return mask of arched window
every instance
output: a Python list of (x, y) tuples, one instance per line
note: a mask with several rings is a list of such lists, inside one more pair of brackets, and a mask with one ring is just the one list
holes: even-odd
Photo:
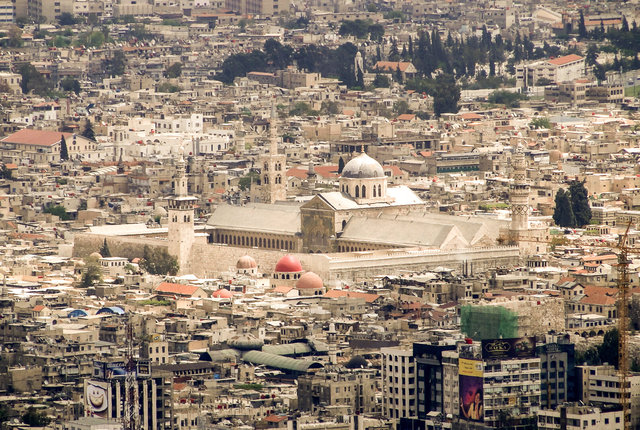
[(258, 247), (262, 247), (263, 246), (263, 242), (262, 238), (259, 238), (258, 241)]
[(374, 198), (377, 197), (376, 192), (376, 188), (374, 184), (373, 189), (373, 196)]
[(365, 198), (367, 197), (366, 192), (366, 186), (364, 185), (362, 185), (362, 197)]
[(263, 183), (265, 184), (269, 184), (269, 178), (266, 174), (263, 179)]
[(382, 197), (381, 189), (381, 185), (379, 183), (378, 186), (378, 196), (381, 197)]
[(356, 185), (355, 190), (355, 197), (358, 198), (359, 198), (359, 186)]
[(275, 180), (276, 184), (280, 184), (281, 182), (281, 176), (279, 175), (277, 175)]
[(243, 237), (245, 236), (241, 237), (241, 245), (244, 246), (245, 246), (245, 237)]

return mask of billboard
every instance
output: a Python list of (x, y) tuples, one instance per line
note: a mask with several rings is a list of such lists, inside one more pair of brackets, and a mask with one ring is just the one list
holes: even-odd
[(106, 379), (110, 379), (114, 378), (125, 377), (127, 372), (126, 367), (126, 363), (123, 361), (119, 361), (117, 362), (109, 362), (105, 363), (104, 368), (104, 374)]
[(471, 421), (482, 422), (484, 418), (483, 397), (483, 362), (478, 360), (463, 359), (459, 358), (459, 385), (460, 407), (460, 418)]
[(486, 360), (489, 359), (503, 359), (526, 358), (530, 358), (535, 357), (536, 345), (535, 337), (524, 337), (520, 338), (498, 339), (482, 340), (482, 358)]
[(109, 418), (109, 411), (111, 387), (109, 382), (90, 380), (85, 380), (84, 391), (85, 415), (105, 418)]

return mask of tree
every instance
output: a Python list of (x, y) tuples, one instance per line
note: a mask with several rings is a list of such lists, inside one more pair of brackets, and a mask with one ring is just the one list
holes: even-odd
[(31, 427), (44, 427), (48, 425), (51, 421), (44, 412), (39, 412), (34, 406), (30, 406), (22, 417), (22, 422)]
[(488, 100), (489, 103), (498, 104), (503, 104), (507, 107), (512, 108), (516, 108), (520, 106), (520, 101), (528, 98), (527, 96), (521, 93), (517, 93), (504, 90), (496, 90), (489, 95)]
[(250, 189), (253, 182), (259, 179), (259, 175), (258, 173), (254, 171), (250, 171), (248, 174), (239, 179), (238, 184), (240, 190), (245, 191)]
[(118, 76), (123, 75), (125, 71), (126, 61), (124, 53), (120, 50), (114, 52), (113, 56), (107, 61), (106, 68), (108, 75)]
[(14, 25), (9, 28), (8, 33), (8, 47), (22, 47), (23, 43), (22, 35), (23, 33), (22, 29)]
[(608, 363), (614, 365), (617, 369), (618, 365), (618, 353), (619, 339), (618, 341), (619, 333), (616, 327), (614, 329), (607, 331), (604, 335), (603, 341), (601, 345), (597, 347), (599, 358), (602, 363)]
[(81, 135), (86, 138), (91, 140), (95, 140), (95, 134), (91, 122), (88, 118), (85, 123), (85, 126)]
[(102, 279), (102, 271), (99, 262), (94, 258), (91, 257), (87, 259), (86, 265), (81, 279), (80, 286), (84, 288), (88, 288), (101, 281)]
[(587, 36), (587, 32), (585, 24), (585, 20), (583, 11), (581, 9), (578, 27), (578, 33), (581, 38), (585, 38)]
[(335, 101), (326, 100), (321, 103), (321, 112), (325, 114), (334, 115), (340, 113), (340, 107), (339, 103)]
[(344, 168), (345, 164), (344, 158), (340, 157), (338, 163), (338, 174), (341, 174)]
[(570, 202), (568, 193), (565, 192), (564, 189), (560, 189), (557, 193), (555, 199), (555, 207), (553, 215), (553, 219), (556, 225), (563, 227), (576, 227), (576, 222), (572, 207)]
[(12, 179), (13, 175), (11, 170), (5, 165), (4, 164), (0, 170), (0, 179)]
[(435, 88), (433, 92), (434, 102), (434, 112), (438, 117), (443, 113), (451, 112), (452, 113), (457, 113), (459, 109), (458, 104), (460, 97), (460, 88), (456, 83), (452, 74), (440, 74), (435, 81)]
[(548, 118), (544, 117), (539, 117), (534, 119), (529, 123), (529, 127), (533, 129), (549, 129), (551, 128), (551, 124)]
[(606, 79), (606, 71), (603, 65), (599, 64), (595, 64), (593, 68), (593, 71), (594, 75), (599, 82), (605, 81)]
[(59, 217), (61, 221), (66, 221), (70, 219), (71, 218), (69, 214), (67, 212), (64, 206), (60, 205), (52, 205), (48, 207), (42, 212), (51, 214)]
[(64, 92), (71, 92), (72, 90), (75, 94), (79, 94), (81, 90), (80, 84), (78, 80), (69, 76), (67, 77), (66, 77), (60, 81), (60, 86)]
[(592, 214), (588, 199), (588, 192), (584, 185), (585, 181), (579, 181), (575, 180), (570, 183), (569, 191), (571, 198), (571, 204), (576, 220), (577, 226), (583, 226), (589, 224), (592, 216)]
[(400, 68), (400, 64), (398, 63), (395, 73), (394, 77), (397, 83), (402, 84), (403, 82), (403, 76), (402, 72)]
[(44, 78), (31, 63), (25, 63), (20, 67), (19, 72), (22, 78), (21, 87), (24, 94), (27, 94), (31, 91), (39, 95), (45, 95), (50, 89), (49, 85)]
[(153, 249), (148, 246), (145, 246), (143, 252), (143, 258), (140, 264), (141, 268), (151, 274), (160, 275), (169, 275), (173, 276), (177, 274), (179, 267), (177, 259), (169, 254), (166, 249), (154, 248)]
[(592, 66), (596, 64), (597, 60), (597, 48), (595, 44), (594, 43), (590, 43), (587, 48), (586, 56), (585, 57), (585, 61), (588, 66)]
[(549, 80), (551, 79), (546, 78), (542, 77), (544, 78), (539, 78), (535, 84), (537, 86), (547, 86), (553, 84), (553, 81)]
[(69, 26), (74, 25), (78, 22), (77, 21), (71, 13), (67, 12), (62, 12), (58, 18), (58, 23), (62, 26)]
[(398, 49), (397, 41), (394, 37), (389, 53), (389, 58), (388, 56), (389, 61), (394, 62), (396, 62), (400, 60), (400, 53)]
[(177, 78), (181, 76), (182, 72), (182, 63), (178, 62), (172, 64), (165, 70), (164, 75), (165, 77), (170, 78)]
[(61, 161), (65, 161), (69, 159), (68, 150), (68, 149), (64, 135), (61, 136), (60, 156)]
[(99, 252), (100, 253), (102, 257), (107, 258), (112, 256), (107, 243), (106, 238), (104, 238), (103, 244), (100, 249)]
[(377, 73), (372, 83), (375, 88), (389, 88), (390, 86), (390, 82), (389, 78), (385, 75), (384, 75)]
[(393, 106), (393, 111), (398, 115), (400, 115), (405, 114), (410, 112), (409, 106), (407, 102), (403, 100), (398, 100), (400, 101), (395, 102)]
[(635, 330), (640, 329), (640, 297), (633, 293), (631, 300), (629, 311), (629, 316), (631, 323), (631, 327)]

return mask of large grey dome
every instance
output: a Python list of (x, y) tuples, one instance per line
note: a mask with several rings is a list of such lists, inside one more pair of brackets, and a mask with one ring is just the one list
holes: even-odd
[(342, 177), (349, 178), (377, 178), (384, 177), (384, 172), (382, 166), (374, 159), (370, 157), (364, 152), (359, 155), (348, 162), (344, 167), (342, 173)]

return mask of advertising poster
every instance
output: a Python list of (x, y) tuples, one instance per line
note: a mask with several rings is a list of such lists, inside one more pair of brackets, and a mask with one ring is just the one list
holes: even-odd
[(85, 415), (106, 418), (108, 418), (108, 411), (110, 400), (110, 384), (107, 382), (91, 380), (85, 380)]
[(496, 339), (482, 340), (482, 358), (486, 360), (489, 359), (504, 359), (527, 358), (535, 357), (536, 345), (535, 337), (524, 337), (520, 338)]
[(108, 379), (121, 377), (125, 377), (127, 372), (126, 371), (126, 365), (124, 361), (120, 362), (110, 362), (105, 364), (105, 378)]
[(483, 402), (483, 362), (479, 360), (459, 359), (459, 384), (460, 406), (460, 418), (471, 421), (482, 422), (484, 413)]

